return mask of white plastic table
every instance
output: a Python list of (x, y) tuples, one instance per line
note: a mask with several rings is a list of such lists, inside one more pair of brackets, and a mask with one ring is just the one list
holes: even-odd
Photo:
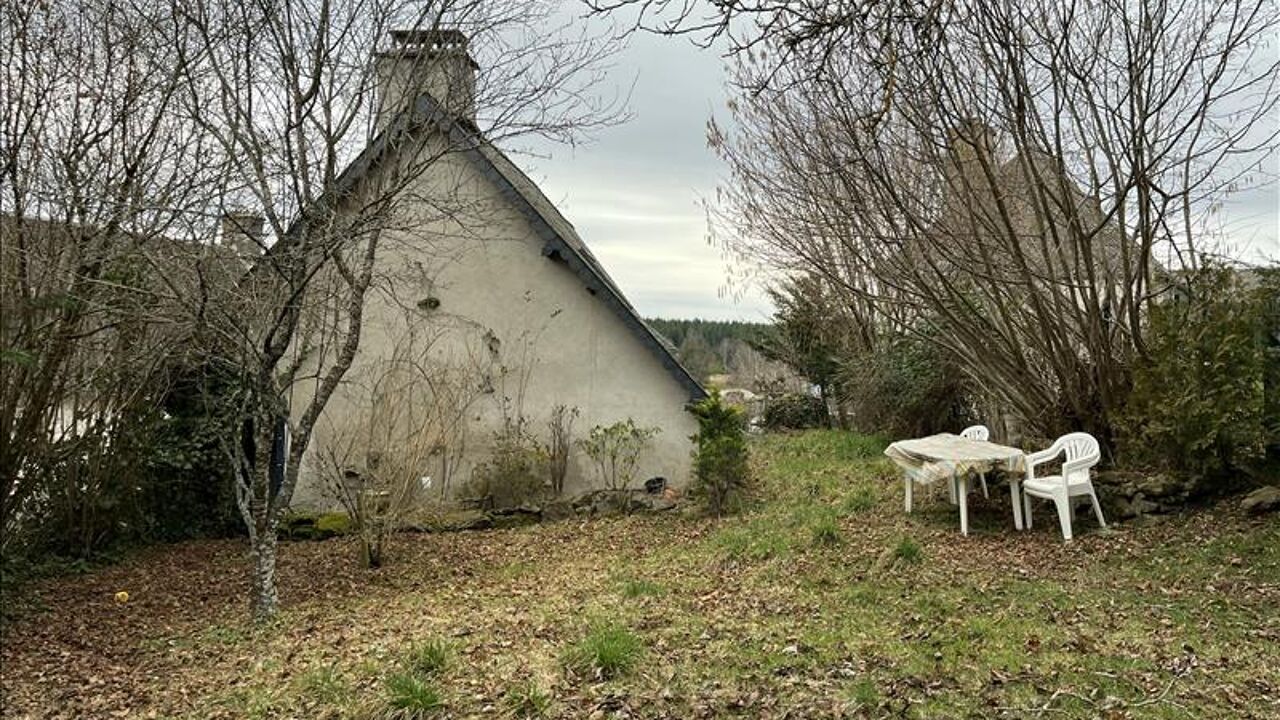
[(985, 472), (998, 468), (1010, 472), (1010, 492), (1016, 529), (1021, 529), (1023, 525), (1020, 492), (1020, 477), (1025, 465), (1024, 453), (1020, 449), (985, 441), (971, 440), (948, 432), (926, 437), (895, 442), (884, 451), (904, 472), (905, 511), (912, 512), (913, 484), (927, 485), (940, 480), (951, 482), (953, 478), (959, 487), (957, 492), (962, 535), (968, 535), (968, 513), (967, 509), (968, 475), (973, 472)]

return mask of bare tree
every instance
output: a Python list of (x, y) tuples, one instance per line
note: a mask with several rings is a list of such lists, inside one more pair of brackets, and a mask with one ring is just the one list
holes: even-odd
[(479, 388), (485, 368), (446, 368), (432, 352), (436, 342), (449, 333), (438, 324), (419, 323), (419, 327), (401, 337), (390, 356), (378, 361), (347, 390), (348, 397), (357, 396), (357, 401), (346, 406), (341, 423), (321, 422), (325, 438), (320, 454), (326, 485), (355, 522), (360, 541), (362, 562), (368, 567), (379, 567), (383, 564), (385, 540), (414, 512), (422, 508), (437, 481), (444, 485), (466, 430), (467, 412), (481, 395)]
[[(717, 48), (730, 57), (747, 60), (766, 55), (774, 58), (767, 73), (737, 76), (740, 86), (752, 93), (782, 88), (796, 81), (797, 77), (782, 70), (789, 65), (804, 65), (814, 77), (839, 76), (842, 63), (852, 56), (885, 69), (888, 77), (895, 74), (899, 57), (906, 52), (930, 50), (937, 39), (940, 23), (950, 5), (939, 0), (834, 0), (827, 2), (806, 2), (802, 0), (719, 0), (707, 4), (693, 0), (582, 0), (592, 13), (626, 18), (632, 29), (668, 36), (687, 37), (703, 48)], [(878, 114), (893, 98), (893, 83), (863, 86), (863, 97)]]
[(0, 10), (0, 162), (0, 364), (0, 531), (7, 541), (16, 537), (18, 515), (34, 516), (29, 503), (51, 498), (49, 483), (61, 483), (68, 493), (92, 492), (93, 477), (50, 476), (74, 455), (112, 456), (103, 443), (121, 432), (125, 409), (155, 402), (159, 366), (176, 346), (179, 334), (164, 326), (152, 303), (153, 282), (147, 269), (154, 258), (172, 258), (167, 237), (199, 222), (206, 174), (198, 168), (202, 140), (174, 116), (185, 70), (173, 60), (172, 49), (187, 42), (178, 24), (164, 8), (104, 2), (27, 3), (5, 0)]
[(573, 446), (573, 425), (580, 413), (577, 407), (567, 407), (561, 403), (553, 407), (548, 422), (548, 439), (546, 447), (550, 477), (551, 492), (557, 497), (563, 494), (565, 482), (567, 476), (570, 456)]
[[(617, 115), (588, 90), (614, 43), (548, 27), (550, 5), (462, 0), (330, 3), (326, 1), (260, 5), (205, 0), (174, 7), (198, 45), (178, 57), (186, 71), (184, 115), (219, 148), (210, 159), (223, 177), (223, 209), (261, 208), (265, 228), (243, 227), (240, 245), (256, 245), (261, 254), (235, 284), (204, 284), (187, 307), (211, 359), (236, 378), (240, 434), (224, 443), (239, 480), (239, 503), (249, 529), (255, 565), (252, 605), (257, 618), (276, 612), (275, 567), (276, 529), (296, 487), (302, 460), (323, 411), (358, 355), (368, 294), (375, 283), (377, 260), (388, 232), (404, 237), (435, 218), (451, 218), (462, 235), (483, 228), (472, 198), (458, 182), (422, 182), (451, 156), (491, 142), (538, 134), (566, 140)], [(480, 69), (473, 83), (452, 74), (467, 57), (466, 37), (478, 54)], [(379, 76), (384, 57), (395, 63), (412, 63), (419, 72), (398, 74), (392, 84)], [(273, 455), (283, 461), (284, 471), (272, 478)], [(393, 28), (403, 30), (392, 45), (383, 44)], [(370, 51), (381, 47), (379, 62), (370, 62)]]
[[(1144, 352), (1142, 330), (1146, 309), (1164, 289), (1166, 269), (1196, 262), (1206, 214), (1225, 193), (1259, 170), (1274, 148), (1275, 130), (1265, 120), (1275, 109), (1278, 64), (1261, 53), (1278, 22), (1272, 2), (1151, 2), (1031, 7), (1011, 2), (947, 5), (934, 15), (930, 33), (900, 31), (893, 36), (900, 51), (884, 62), (870, 62), (858, 49), (825, 56), (821, 73), (804, 61), (741, 58), (736, 70), (739, 85), (765, 89), (745, 95), (734, 107), (738, 128), (732, 137), (713, 125), (711, 141), (734, 170), (718, 215), (723, 239), (742, 256), (778, 269), (818, 275), (877, 326), (895, 332), (920, 332), (958, 357), (971, 380), (1038, 432), (1051, 433), (1069, 424), (1109, 437), (1111, 418), (1129, 389), (1129, 366)], [(865, 87), (889, 88), (894, 100), (866, 96)]]
[[(4, 298), (0, 470), (6, 527), (23, 501), (40, 493), (33, 481), (69, 396), (92, 383), (78, 368), (97, 368), (87, 358), (138, 360), (142, 348), (96, 341), (120, 316), (176, 331), (156, 339), (195, 357), (226, 392), (215, 399), (254, 555), (253, 610), (258, 618), (275, 613), (275, 537), (318, 418), (358, 355), (366, 304), (379, 283), (377, 259), (392, 235), (402, 240), (433, 218), (449, 218), (460, 236), (481, 236), (485, 220), (459, 178), (437, 172), (447, 158), (493, 143), (537, 135), (566, 142), (620, 118), (617, 101), (592, 90), (617, 44), (613, 37), (594, 38), (555, 20), (552, 3), (484, 3), (474, 0), (247, 3), (219, 0), (137, 5), (89, 2), (3, 3), (3, 108)], [(112, 259), (125, 248), (138, 255), (146, 280), (122, 295)], [(469, 62), (467, 37), (480, 69), (472, 82), (460, 82), (444, 65)], [(414, 64), (411, 83), (392, 86), (379, 73), (398, 62)], [(100, 298), (108, 288), (134, 305), (108, 311)]]

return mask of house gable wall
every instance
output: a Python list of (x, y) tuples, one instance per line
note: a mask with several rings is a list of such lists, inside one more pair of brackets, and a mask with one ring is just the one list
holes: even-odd
[[(567, 260), (549, 252), (544, 228), (534, 228), (527, 211), (466, 152), (446, 155), (414, 183), (396, 221), (397, 229), (384, 232), (378, 262), (378, 284), (367, 299), (361, 351), (342, 388), (330, 402), (305, 460), (294, 504), (302, 507), (326, 505), (318, 455), (367, 413), (367, 387), (383, 362), (406, 343), (429, 344), (428, 356), (453, 372), (457, 382), (477, 383), (467, 410), (462, 456), (434, 473), (431, 491), (442, 498), (456, 493), (490, 452), (493, 438), (506, 420), (524, 417), (526, 432), (545, 443), (548, 433), (547, 422), (556, 404), (579, 409), (573, 436), (583, 438), (592, 427), (632, 418), (639, 425), (661, 429), (637, 467), (636, 484), (658, 475), (679, 486), (688, 481), (694, 420), (684, 408), (691, 394), (633, 327), (629, 327), (601, 293), (607, 289), (588, 285)], [(574, 448), (565, 493), (576, 494), (600, 486), (590, 460)]]

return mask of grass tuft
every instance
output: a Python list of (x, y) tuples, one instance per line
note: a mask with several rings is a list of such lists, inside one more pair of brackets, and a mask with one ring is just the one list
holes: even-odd
[(894, 549), (894, 555), (905, 563), (916, 564), (922, 560), (923, 554), (921, 547), (916, 541), (909, 537), (902, 537)]
[(395, 713), (397, 717), (406, 720), (418, 720), (429, 716), (444, 706), (444, 702), (440, 691), (431, 681), (408, 672), (397, 672), (388, 677), (386, 682), (388, 694), (387, 704)]
[(331, 664), (310, 669), (301, 675), (298, 682), (302, 694), (323, 706), (335, 706), (343, 704), (348, 698), (350, 693), (350, 688), (348, 684)]
[(593, 671), (606, 678), (616, 677), (625, 673), (637, 663), (644, 650), (643, 640), (626, 627), (613, 623), (593, 626), (586, 636), (568, 651), (564, 660), (566, 665), (572, 669), (586, 672)]
[(856, 683), (853, 689), (852, 696), (857, 705), (864, 709), (875, 708), (879, 702), (879, 693), (874, 682), (867, 678), (863, 678)]
[(652, 597), (661, 596), (665, 592), (662, 586), (654, 582), (643, 579), (629, 579), (623, 582), (621, 593), (626, 598), (631, 599), (650, 596)]
[(510, 715), (517, 718), (542, 718), (547, 716), (551, 705), (551, 696), (532, 680), (527, 680), (508, 688), (504, 696), (504, 706)]
[(405, 656), (404, 663), (407, 670), (417, 675), (426, 676), (442, 673), (452, 661), (453, 649), (449, 642), (436, 638), (425, 641), (412, 644)]
[(846, 517), (867, 512), (875, 506), (876, 500), (875, 496), (869, 488), (864, 486), (860, 486), (844, 497), (840, 505), (841, 514)]
[(836, 519), (833, 514), (826, 513), (818, 515), (810, 525), (811, 539), (814, 546), (832, 546), (840, 543), (840, 530)]

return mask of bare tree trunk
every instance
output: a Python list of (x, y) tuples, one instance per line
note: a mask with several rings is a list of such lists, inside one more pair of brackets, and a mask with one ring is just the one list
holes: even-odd
[(253, 565), (253, 574), (251, 594), (251, 613), (253, 618), (258, 621), (268, 620), (277, 614), (279, 605), (276, 581), (278, 535), (275, 522), (268, 522), (254, 532), (251, 542), (251, 553)]

